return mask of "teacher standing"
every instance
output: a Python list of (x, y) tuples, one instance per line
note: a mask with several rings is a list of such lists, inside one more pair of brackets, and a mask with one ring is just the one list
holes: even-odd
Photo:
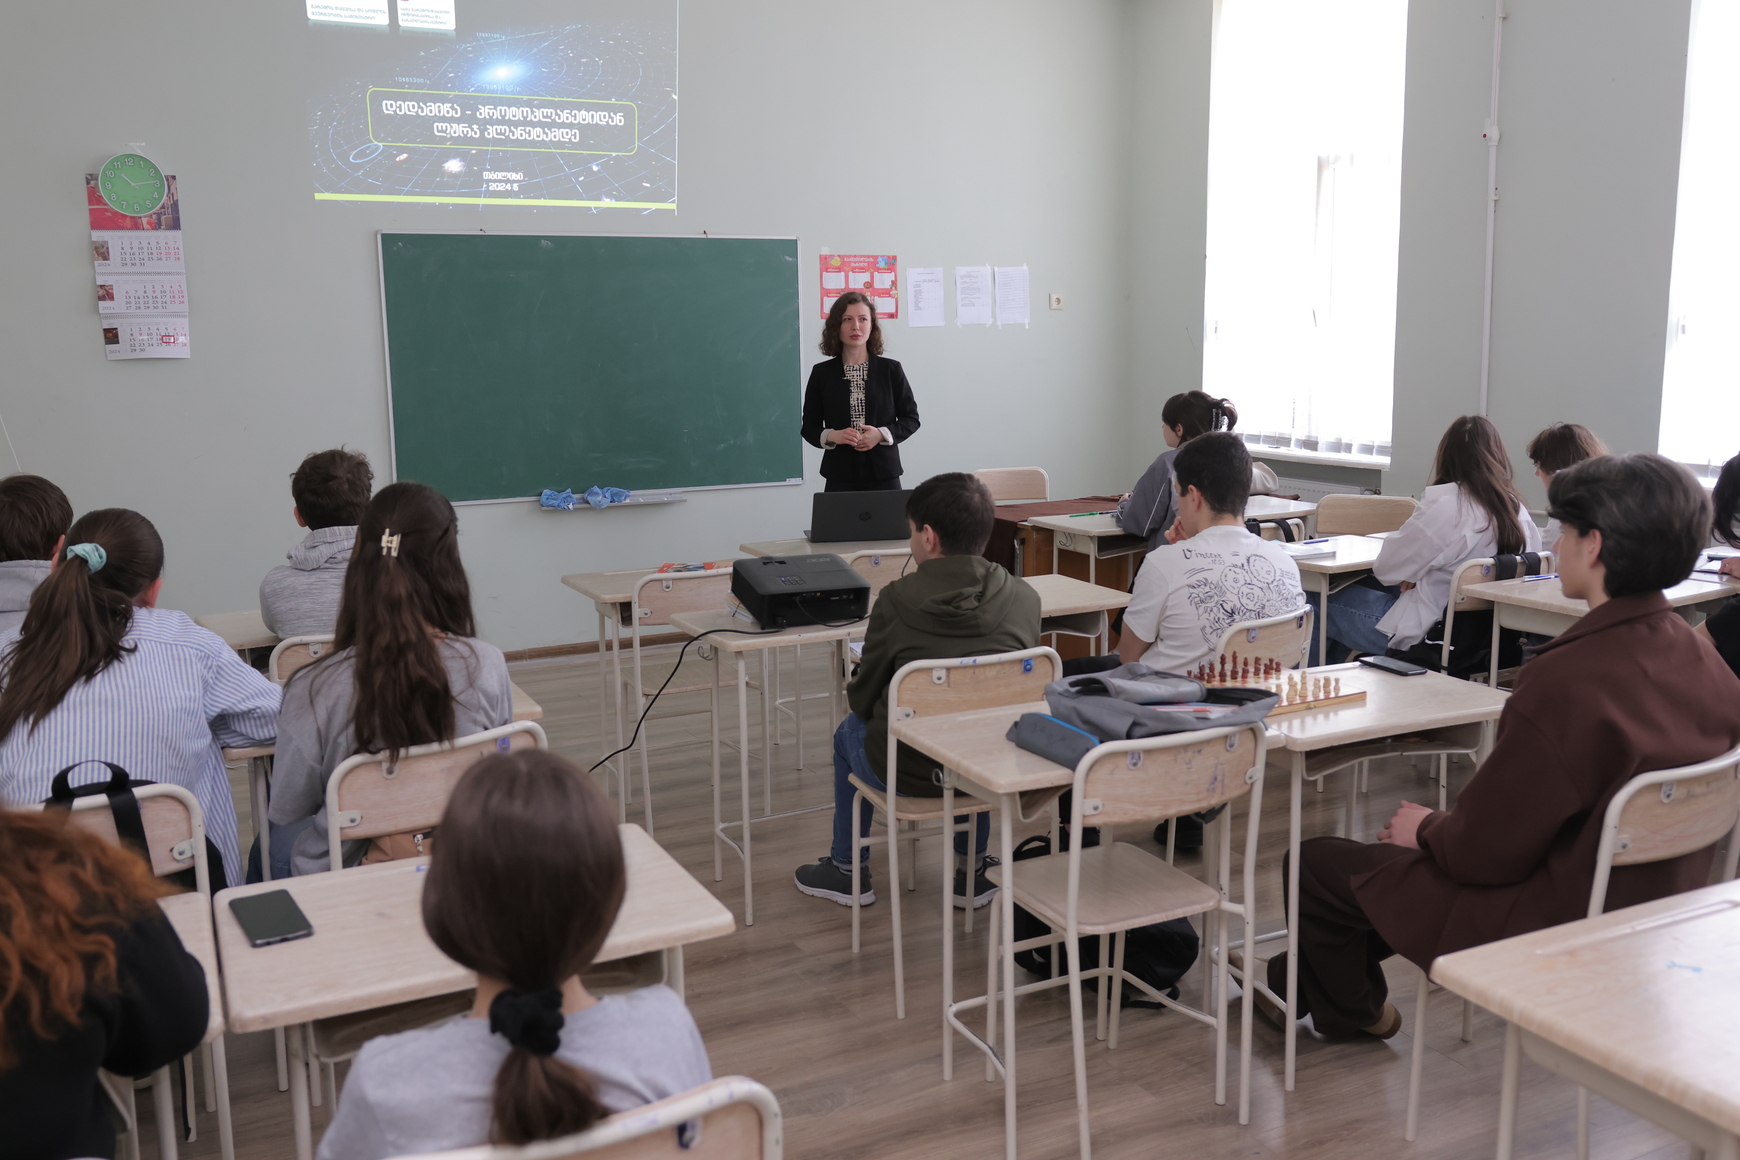
[(897, 446), (918, 430), (921, 424), (912, 391), (899, 362), (882, 357), (883, 342), (872, 299), (852, 290), (835, 299), (824, 325), (820, 349), (831, 358), (814, 365), (806, 388), (802, 420), (802, 437), (825, 451), (820, 468), (828, 491), (899, 490), (903, 471)]

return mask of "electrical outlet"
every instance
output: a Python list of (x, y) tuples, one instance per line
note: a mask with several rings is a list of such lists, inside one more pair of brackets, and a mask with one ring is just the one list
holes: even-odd
[(1064, 307), (1064, 302), (1063, 295), (1059, 293), (1051, 293), (1049, 296), (1049, 308), (1052, 310), (1062, 310)]

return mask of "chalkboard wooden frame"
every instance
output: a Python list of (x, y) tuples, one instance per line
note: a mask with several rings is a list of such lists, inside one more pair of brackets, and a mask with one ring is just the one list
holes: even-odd
[[(803, 484), (804, 467), (799, 426), (803, 372), (797, 238), (782, 236), (382, 230), (377, 233), (392, 478), (422, 478), (462, 504), (533, 502), (543, 487), (583, 489), (594, 484), (667, 492)], [(481, 324), (492, 309), (510, 331), (522, 318), (490, 294), (489, 278), (508, 279), (507, 293), (538, 289), (572, 294), (572, 301), (557, 297), (559, 327), (544, 326), (517, 338)], [(466, 358), (527, 393), (524, 410), (472, 390)], [(668, 387), (674, 398), (662, 399), (657, 374), (666, 369), (673, 385), (683, 376), (659, 362), (693, 362), (699, 350), (708, 376), (725, 367), (724, 392), (714, 393), (713, 378)], [(547, 421), (585, 389), (597, 392), (583, 401), (600, 410), (567, 412), (601, 418), (584, 431)], [(722, 344), (753, 330), (754, 341), (737, 342), (742, 365), (710, 353), (705, 326), (717, 324)], [(557, 443), (598, 445), (630, 467), (605, 468)], [(443, 312), (464, 312), (466, 349), (441, 347), (458, 328), (442, 326)], [(734, 385), (744, 391), (735, 415), (696, 415), (700, 408), (721, 406)], [(673, 297), (668, 282), (694, 265), (697, 292)], [(721, 314), (693, 320), (696, 300), (721, 303)], [(668, 434), (646, 422), (649, 415), (683, 417)], [(505, 367), (487, 359), (516, 356), (531, 347), (526, 365)], [(657, 448), (652, 456), (631, 454), (637, 437)], [(686, 340), (699, 324), (700, 343), (672, 342), (673, 328)], [(591, 381), (579, 372), (573, 357), (579, 343)], [(590, 325), (597, 330), (591, 347), (574, 334)], [(612, 375), (639, 379), (635, 390), (617, 385)], [(659, 308), (683, 312), (681, 321), (656, 315)], [(545, 295), (532, 296), (537, 311), (549, 305)], [(614, 406), (621, 430), (606, 426)], [(740, 276), (759, 294), (739, 291)], [(450, 264), (429, 264), (445, 253)]]

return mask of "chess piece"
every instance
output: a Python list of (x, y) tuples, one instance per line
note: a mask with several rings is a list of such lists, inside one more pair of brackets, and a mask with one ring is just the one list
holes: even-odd
[(1333, 679), (1333, 695), (1338, 697), (1341, 695), (1340, 678), (1338, 677)]

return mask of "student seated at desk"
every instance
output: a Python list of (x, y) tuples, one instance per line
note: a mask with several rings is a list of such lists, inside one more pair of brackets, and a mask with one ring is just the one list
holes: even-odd
[(20, 1160), (60, 1160), (115, 1156), (116, 1132), (110, 1101), (97, 1074), (100, 1068), (124, 1077), (144, 1078), (199, 1045), (208, 1024), (208, 990), (202, 966), (187, 951), (155, 903), (166, 890), (139, 856), (69, 824), (65, 812), (0, 811), (0, 1111), (0, 1154)]
[[(1537, 477), (1544, 486), (1549, 486), (1555, 474), (1589, 458), (1609, 454), (1608, 449), (1598, 436), (1582, 425), (1557, 422), (1539, 432), (1528, 444), (1527, 451)], [(1559, 522), (1549, 517), (1541, 535), (1542, 549), (1551, 551), (1559, 533)]]
[[(134, 779), (180, 785), (192, 792), (203, 808), (207, 840), (217, 853), (211, 864), (212, 889), (242, 882), (235, 807), (220, 748), (271, 744), (277, 729), (279, 688), (245, 663), (218, 635), (194, 624), (184, 613), (156, 608), (162, 584), (163, 544), (154, 526), (140, 514), (122, 508), (89, 512), (74, 523), (51, 575), (36, 590), (21, 628), (0, 640), (0, 797), (11, 806), (38, 803), (48, 798), (56, 773), (84, 762), (107, 761), (120, 766)], [(75, 772), (74, 785), (110, 776), (100, 764)]]
[[(368, 504), (358, 526), (358, 549), (348, 566), (332, 652), (294, 673), (285, 688), (272, 781), (270, 813), (274, 877), (330, 870), (325, 800), (327, 781), (335, 768), (352, 755), (389, 751), (461, 737), (507, 724), (512, 718), (511, 684), (502, 652), (492, 644), (477, 639), (469, 585), (459, 551), (453, 505), (427, 485), (403, 482), (384, 487)], [(345, 865), (360, 864), (369, 842), (346, 842)]]
[(17, 473), (0, 480), (0, 634), (19, 628), (36, 587), (48, 576), (73, 518), (72, 507), (61, 489), (43, 477)]
[[(1712, 545), (1740, 549), (1740, 454), (1724, 463), (1712, 494)], [(1697, 627), (1697, 632), (1710, 639), (1723, 659), (1736, 674), (1740, 674), (1740, 595), (1729, 599)], [(1740, 578), (1740, 556), (1731, 556), (1721, 561), (1720, 570), (1724, 577)]]
[(1139, 662), (1157, 670), (1183, 674), (1209, 660), (1225, 631), (1236, 623), (1267, 619), (1302, 610), (1306, 604), (1297, 565), (1278, 542), (1264, 540), (1245, 529), (1243, 518), (1252, 461), (1242, 439), (1228, 431), (1198, 435), (1178, 449), (1173, 465), (1178, 487), (1178, 521), (1166, 533), (1166, 544), (1148, 554), (1138, 572), (1117, 647), (1123, 662)]
[(1331, 595), (1326, 612), (1331, 664), (1346, 659), (1349, 650), (1380, 655), (1390, 649), (1405, 650), (1426, 639), (1445, 616), (1456, 566), (1470, 559), (1541, 551), (1541, 535), (1516, 490), (1507, 453), (1495, 426), (1483, 416), (1462, 416), (1453, 422), (1440, 440), (1434, 460), (1431, 485), (1423, 490), (1418, 508), (1399, 530), (1385, 540), (1369, 576)]
[[(1688, 576), (1708, 533), (1711, 506), (1689, 471), (1657, 455), (1593, 458), (1556, 475), (1549, 489), (1550, 511), (1562, 526), (1557, 566), (1565, 595), (1589, 601), (1590, 611), (1523, 666), (1497, 725), (1496, 746), (1448, 812), (1404, 802), (1373, 845), (1336, 837), (1311, 838), (1300, 848), (1299, 1010), (1326, 1036), (1394, 1035), (1401, 1018), (1388, 1002), (1382, 961), (1394, 952), (1425, 969), (1440, 955), (1585, 917), (1606, 807), (1620, 787), (1636, 774), (1708, 760), (1740, 743), (1740, 681), (1673, 611), (1660, 592)], [(1606, 906), (1612, 911), (1706, 884), (1714, 847), (1675, 860), (1613, 868)], [(1284, 994), (1285, 954), (1268, 960), (1268, 985)], [(1259, 993), (1258, 1003), (1272, 1023), (1280, 1012)]]
[[(795, 871), (795, 882), (801, 893), (851, 906), (852, 809), (854, 789), (847, 777), (853, 774), (879, 790), (887, 788), (887, 686), (900, 667), (914, 660), (955, 658), (1031, 649), (1040, 643), (1040, 603), (1036, 590), (981, 556), (995, 522), (995, 504), (985, 484), (963, 472), (934, 476), (912, 491), (906, 505), (914, 570), (883, 588), (872, 608), (859, 667), (846, 691), (851, 711), (834, 733), (835, 812), (831, 852)], [(896, 794), (924, 797), (941, 797), (935, 764), (903, 744), (897, 753)], [(979, 814), (975, 842), (977, 871), (972, 889), (972, 906), (983, 906), (996, 891), (982, 871), (989, 832), (989, 814)], [(874, 903), (867, 847), (861, 853), (860, 904)], [(864, 801), (856, 833), (868, 835), (874, 810)], [(957, 906), (965, 906), (965, 875), (959, 874), (954, 891)]]
[[(1128, 534), (1148, 539), (1150, 551), (1166, 544), (1165, 534), (1177, 522), (1179, 507), (1173, 464), (1181, 445), (1203, 434), (1215, 431), (1230, 431), (1237, 425), (1237, 410), (1228, 399), (1217, 399), (1198, 389), (1169, 397), (1162, 410), (1163, 437), (1168, 448), (1147, 468), (1132, 490), (1121, 499), (1116, 512), (1117, 523)], [(1247, 494), (1261, 494), (1273, 491), (1279, 482), (1271, 468), (1252, 461)]]
[(378, 1038), (364, 1045), (350, 1069), (336, 1115), (320, 1144), (318, 1160), (368, 1160), (489, 1143), (517, 1145), (583, 1131), (601, 1118), (684, 1092), (711, 1080), (711, 1069), (699, 1031), (681, 997), (664, 985), (598, 998), (589, 993), (580, 978), (608, 937), (624, 898), (626, 875), (614, 810), (579, 766), (546, 751), (524, 750), (487, 757), (462, 775), (447, 806), (422, 892), (422, 921), (436, 947), (479, 976), (472, 1012), (431, 1027)]
[(340, 448), (307, 455), (292, 477), (293, 516), (299, 526), (309, 528), (308, 535), (287, 553), (289, 563), (270, 570), (259, 588), (261, 618), (269, 630), (281, 638), (303, 635), (328, 635), (335, 632), (344, 580), (362, 512), (370, 499), (373, 473), (366, 457)]

